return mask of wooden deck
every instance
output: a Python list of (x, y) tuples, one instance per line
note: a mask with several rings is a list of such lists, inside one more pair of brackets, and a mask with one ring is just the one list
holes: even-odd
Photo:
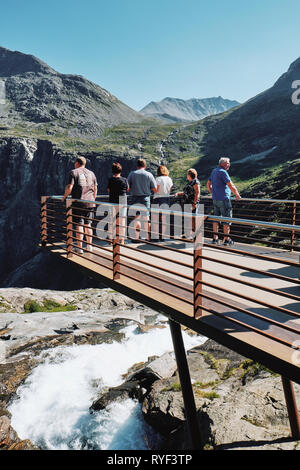
[(194, 315), (194, 272), (192, 248), (180, 241), (173, 241), (156, 246), (143, 243), (132, 243), (128, 245), (120, 246), (120, 255), (118, 259), (118, 275), (114, 277), (113, 266), (113, 252), (111, 246), (107, 243), (93, 249), (93, 253), (75, 254), (67, 258), (66, 245), (62, 243), (49, 244), (44, 248), (78, 267), (105, 284), (126, 295), (166, 315), (171, 319), (184, 325), (264, 365), (291, 380), (300, 384), (300, 345), (300, 297), (299, 266), (299, 256), (271, 248), (253, 247), (237, 244), (234, 251), (206, 245), (202, 248), (202, 291), (200, 302), (202, 316), (196, 319)]

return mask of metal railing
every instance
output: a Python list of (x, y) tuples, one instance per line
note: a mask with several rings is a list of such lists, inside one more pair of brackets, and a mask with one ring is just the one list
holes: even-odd
[[(257, 199), (255, 198), (242, 198), (240, 201), (232, 200), (233, 213), (234, 217), (241, 219), (248, 219), (260, 221), (265, 221), (294, 226), (300, 224), (300, 201), (293, 200)], [(269, 231), (265, 231), (263, 227), (242, 228), (238, 225), (232, 224), (231, 233), (234, 239), (241, 242), (247, 236), (248, 242), (256, 244), (260, 243), (266, 246), (283, 248), (292, 251), (300, 251), (300, 242), (299, 233), (292, 229), (289, 238), (287, 238), (280, 225), (274, 227), (273, 232)], [(201, 200), (205, 206), (205, 214), (213, 215), (213, 202), (211, 197), (202, 197)], [(206, 231), (207, 236), (212, 236), (213, 232), (211, 224), (207, 224)]]
[[(164, 225), (169, 227), (168, 240), (154, 241), (148, 234), (149, 225), (141, 215), (140, 220), (144, 225), (145, 239), (141, 240), (133, 234), (134, 217), (128, 218), (118, 216), (118, 205), (104, 202), (96, 202), (96, 207), (101, 209), (101, 216), (90, 215), (90, 209), (81, 209), (87, 213), (83, 218), (86, 225), (91, 223), (92, 241), (80, 245), (79, 239), (82, 235), (82, 224), (74, 225), (72, 211), (78, 207), (83, 201), (68, 199), (65, 206), (58, 197), (42, 197), (42, 244), (59, 245), (69, 259), (75, 256), (87, 260), (96, 267), (104, 268), (106, 275), (115, 280), (124, 279), (130, 280), (139, 286), (174, 306), (185, 314), (199, 318), (207, 313), (228, 318), (228, 312), (240, 312), (240, 316), (230, 315), (230, 321), (288, 346), (292, 348), (299, 336), (300, 328), (299, 323), (294, 325), (293, 320), (300, 317), (299, 303), (300, 298), (299, 261), (298, 255), (289, 252), (290, 243), (277, 243), (277, 250), (270, 248), (267, 241), (263, 245), (248, 235), (253, 230), (281, 234), (283, 240), (290, 240), (292, 231), (298, 236), (300, 232), (300, 225), (236, 218), (229, 219), (205, 214), (196, 216), (175, 211), (150, 209), (150, 222), (159, 228), (151, 234), (162, 238)], [(233, 227), (240, 228), (235, 245), (226, 246), (222, 245), (215, 246), (205, 237), (207, 224), (230, 221)], [(192, 239), (181, 238), (178, 234), (183, 227), (183, 217), (191, 219), (190, 228), (194, 230)], [(195, 226), (204, 228), (204, 237), (196, 240), (198, 233)], [(128, 206), (142, 212), (140, 207)], [(97, 228), (99, 223), (103, 225), (101, 231)], [(240, 235), (245, 227), (246, 235)], [(220, 230), (219, 234), (227, 235)], [(106, 219), (106, 227), (102, 224)]]

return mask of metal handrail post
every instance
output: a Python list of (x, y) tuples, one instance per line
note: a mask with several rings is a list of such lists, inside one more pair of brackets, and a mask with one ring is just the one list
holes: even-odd
[(201, 218), (197, 216), (194, 219), (194, 248), (193, 246), (194, 254), (193, 258), (194, 282), (194, 287), (193, 285), (194, 293), (194, 318), (198, 318), (202, 316), (202, 311), (201, 307), (202, 301), (202, 257), (203, 237), (203, 233), (204, 217)]
[(73, 256), (73, 247), (72, 245), (73, 241), (72, 236), (73, 232), (72, 213), (72, 200), (66, 199), (66, 218), (67, 228), (66, 226), (67, 232), (66, 238), (67, 250), (67, 258), (69, 258)]
[(114, 206), (116, 207), (112, 207), (111, 214), (112, 212), (112, 224), (111, 231), (112, 229), (113, 247), (113, 279), (116, 280), (120, 278), (120, 270), (119, 272), (120, 266), (120, 225), (119, 210), (118, 206)]
[(42, 196), (41, 199), (41, 243), (44, 248), (47, 244), (47, 202), (48, 196)]
[[(296, 223), (296, 203), (294, 202), (292, 206), (292, 225), (295, 225)], [(295, 232), (293, 229), (291, 232), (291, 244), (292, 246), (290, 251), (293, 252), (293, 248), (295, 243)]]

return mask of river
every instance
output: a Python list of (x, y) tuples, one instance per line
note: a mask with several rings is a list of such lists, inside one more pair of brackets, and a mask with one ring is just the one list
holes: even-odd
[[(28, 438), (42, 449), (57, 450), (78, 449), (141, 450), (159, 447), (160, 437), (144, 422), (140, 403), (131, 399), (115, 402), (104, 411), (90, 413), (89, 408), (101, 390), (118, 385), (124, 381), (122, 377), (134, 363), (147, 361), (149, 356), (160, 355), (173, 349), (169, 328), (157, 328), (142, 334), (137, 332), (136, 324), (133, 323), (123, 329), (125, 336), (122, 341), (109, 344), (89, 345), (77, 345), (66, 347), (60, 347), (42, 352), (42, 362), (35, 368), (18, 390), (16, 398), (10, 405), (9, 410), (12, 415), (12, 425), (22, 440)], [(198, 336), (190, 336), (183, 331), (184, 344), (187, 350), (204, 342), (205, 338)]]

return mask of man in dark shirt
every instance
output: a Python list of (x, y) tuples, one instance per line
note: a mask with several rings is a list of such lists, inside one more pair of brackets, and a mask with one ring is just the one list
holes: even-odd
[(93, 232), (91, 226), (94, 213), (95, 204), (91, 201), (95, 201), (97, 193), (97, 182), (95, 174), (91, 171), (85, 168), (86, 164), (86, 159), (80, 155), (76, 160), (74, 165), (75, 167), (69, 174), (68, 181), (62, 201), (64, 202), (71, 193), (72, 198), (82, 200), (85, 202), (75, 201), (72, 205), (72, 210), (73, 222), (75, 226), (77, 242), (77, 252), (83, 254), (82, 243), (84, 235), (85, 233), (86, 241), (86, 248), (88, 251), (92, 251), (92, 236)]
[(120, 243), (124, 244), (125, 230), (125, 220), (127, 212), (127, 192), (129, 191), (129, 187), (128, 182), (126, 178), (121, 176), (122, 168), (121, 163), (112, 163), (112, 173), (113, 175), (108, 181), (109, 202), (115, 204), (119, 204), (118, 210), (117, 221), (116, 221), (119, 226), (119, 231)]

